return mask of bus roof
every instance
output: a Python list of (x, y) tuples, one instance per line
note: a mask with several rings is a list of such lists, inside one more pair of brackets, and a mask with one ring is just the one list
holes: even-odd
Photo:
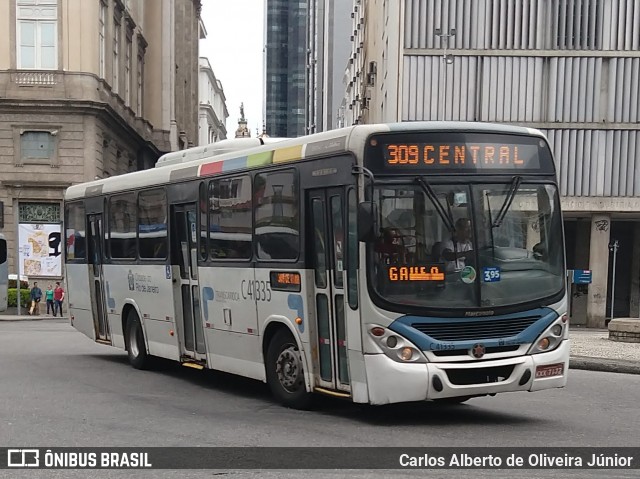
[(292, 139), (271, 139), (271, 141), (250, 141), (224, 140), (218, 143), (170, 153), (162, 156), (154, 169), (139, 171), (75, 185), (68, 188), (65, 194), (66, 201), (108, 193), (112, 193), (202, 177), (249, 168), (289, 162), (330, 153), (339, 153), (356, 149), (363, 149), (367, 138), (373, 133), (416, 131), (483, 132), (544, 136), (539, 130), (525, 127), (487, 123), (469, 122), (439, 122), (408, 122), (385, 124), (358, 125)]

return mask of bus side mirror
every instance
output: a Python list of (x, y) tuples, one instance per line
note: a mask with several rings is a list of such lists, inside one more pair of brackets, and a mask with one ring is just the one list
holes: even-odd
[(375, 204), (371, 202), (363, 202), (358, 205), (358, 221), (357, 225), (358, 233), (358, 240), (364, 242), (372, 242), (376, 239), (377, 233), (379, 230), (377, 218), (377, 209)]

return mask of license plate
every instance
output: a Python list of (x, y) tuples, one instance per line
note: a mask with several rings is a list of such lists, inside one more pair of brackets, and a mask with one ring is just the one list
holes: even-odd
[(535, 375), (536, 379), (541, 378), (546, 378), (556, 376), (561, 376), (564, 371), (564, 363), (559, 363), (557, 364), (548, 365), (542, 366), (537, 366)]

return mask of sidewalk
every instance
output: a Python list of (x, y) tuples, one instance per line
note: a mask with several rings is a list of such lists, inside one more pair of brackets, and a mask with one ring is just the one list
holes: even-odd
[[(573, 326), (570, 330), (571, 349), (570, 368), (577, 369), (634, 374), (640, 374), (640, 343), (627, 343), (608, 340), (608, 329), (589, 329)], [(22, 316), (17, 316), (17, 308), (9, 308), (7, 311), (0, 313), (0, 321), (6, 321), (68, 319), (67, 311), (63, 311), (64, 317), (54, 317), (50, 315), (42, 314), (38, 316), (30, 316), (27, 309), (22, 309)]]
[(33, 316), (28, 314), (29, 307), (21, 307), (21, 314), (19, 315), (16, 307), (8, 307), (6, 311), (0, 312), (0, 321), (9, 321), (32, 320), (62, 319), (68, 318), (67, 312), (63, 306), (63, 315), (61, 318), (59, 315), (56, 317), (46, 314), (46, 305), (45, 303), (44, 308), (40, 307), (40, 314), (37, 316)]
[(632, 374), (640, 374), (640, 343), (631, 343), (612, 341), (608, 339), (609, 334), (607, 329), (589, 329), (577, 327), (571, 327), (570, 332), (571, 347), (570, 368), (610, 372), (616, 372)]

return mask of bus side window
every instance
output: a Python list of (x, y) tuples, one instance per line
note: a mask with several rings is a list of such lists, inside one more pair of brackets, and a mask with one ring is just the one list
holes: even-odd
[(356, 192), (353, 188), (348, 191), (348, 216), (347, 253), (347, 293), (349, 306), (353, 309), (357, 309), (358, 305), (358, 286), (357, 282), (358, 268), (358, 248), (359, 244), (357, 234), (357, 203)]

